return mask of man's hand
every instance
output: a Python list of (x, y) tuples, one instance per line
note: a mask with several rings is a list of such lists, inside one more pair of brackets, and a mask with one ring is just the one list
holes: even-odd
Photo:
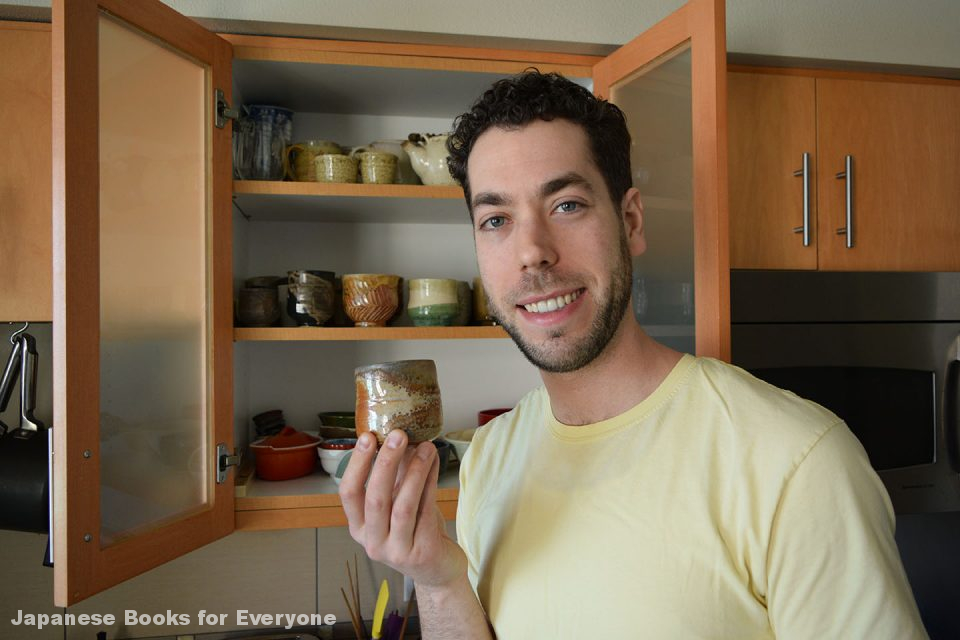
[(443, 517), (435, 503), (440, 459), (432, 442), (425, 442), (408, 449), (408, 437), (401, 429), (390, 433), (378, 455), (376, 449), (376, 437), (371, 433), (361, 434), (340, 484), (339, 493), (349, 524), (350, 534), (365, 550), (369, 557), (413, 578), (418, 588), (443, 588), (466, 578), (466, 558), (464, 552), (446, 533)]

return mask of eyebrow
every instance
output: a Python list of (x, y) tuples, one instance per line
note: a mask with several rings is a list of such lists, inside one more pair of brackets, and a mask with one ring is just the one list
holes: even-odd
[(569, 186), (575, 185), (583, 188), (590, 193), (593, 194), (593, 187), (587, 179), (575, 172), (570, 172), (553, 179), (543, 184), (540, 189), (540, 197), (545, 198), (554, 194)]
[[(590, 193), (594, 191), (592, 186), (588, 180), (576, 172), (569, 172), (546, 182), (540, 187), (539, 194), (541, 198), (546, 198), (569, 186), (574, 185), (581, 187)], [(504, 194), (496, 192), (480, 192), (474, 196), (471, 203), (473, 208), (483, 205), (494, 206), (510, 205), (513, 200)]]

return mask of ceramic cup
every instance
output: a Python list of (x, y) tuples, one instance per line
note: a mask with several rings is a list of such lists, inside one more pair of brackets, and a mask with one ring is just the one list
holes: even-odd
[(276, 290), (272, 288), (241, 288), (238, 293), (237, 310), (237, 320), (242, 326), (253, 327), (267, 327), (273, 325), (280, 317), (279, 303)]
[(415, 326), (451, 326), (459, 313), (457, 280), (448, 279), (410, 279), (409, 284), (409, 299), (407, 310), (411, 320)]
[(337, 183), (356, 183), (358, 178), (358, 163), (357, 158), (341, 154), (320, 154), (315, 157), (316, 180), (320, 182)]
[(323, 140), (306, 140), (286, 147), (284, 154), (284, 173), (288, 179), (298, 181), (317, 181), (315, 157), (319, 155), (328, 154), (342, 154), (343, 152), (340, 146), (334, 142)]
[(395, 429), (405, 429), (411, 444), (434, 439), (442, 429), (442, 406), (435, 363), (431, 360), (406, 360), (358, 367), (355, 371), (356, 399), (356, 428), (358, 436), (367, 431), (373, 432), (381, 444), (389, 432)]
[(473, 279), (473, 318), (476, 323), (482, 325), (492, 325), (496, 324), (495, 318), (491, 314), (488, 307), (488, 303), (482, 283), (481, 278), (477, 277)]
[(398, 307), (398, 298), (399, 276), (387, 274), (346, 274), (342, 276), (343, 294), (343, 306), (347, 316), (359, 327), (375, 326), (385, 326), (386, 322), (393, 316)]
[(333, 314), (334, 302), (334, 295), (333, 272), (323, 271), (301, 271), (288, 271), (287, 298), (287, 312), (298, 326), (323, 326)]
[(421, 184), (419, 177), (416, 173), (411, 165), (409, 156), (403, 149), (402, 145), (404, 141), (397, 139), (391, 140), (381, 140), (375, 141), (366, 146), (369, 150), (384, 151), (392, 154), (398, 157), (397, 171), (395, 182), (398, 184)]
[(363, 183), (388, 184), (393, 184), (396, 180), (398, 161), (397, 156), (391, 153), (380, 151), (371, 151), (367, 150), (356, 154), (359, 165), (360, 176)]

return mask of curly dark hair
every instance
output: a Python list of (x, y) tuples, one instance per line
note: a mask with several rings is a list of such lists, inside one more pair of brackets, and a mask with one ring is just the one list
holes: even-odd
[(557, 73), (542, 73), (534, 68), (496, 82), (473, 104), (469, 111), (458, 116), (454, 122), (454, 131), (447, 141), (449, 169), (452, 175), (463, 186), (469, 210), (471, 202), (471, 193), (467, 173), (469, 156), (476, 141), (490, 127), (520, 127), (536, 119), (550, 121), (558, 117), (582, 126), (588, 138), (594, 162), (603, 176), (611, 199), (617, 209), (623, 196), (632, 185), (630, 158), (631, 139), (623, 113), (616, 105), (596, 97), (588, 90)]

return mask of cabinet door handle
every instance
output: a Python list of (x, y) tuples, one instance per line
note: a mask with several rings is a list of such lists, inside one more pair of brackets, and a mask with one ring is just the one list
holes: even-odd
[(802, 155), (802, 169), (794, 171), (793, 176), (802, 177), (803, 183), (803, 222), (802, 226), (793, 228), (793, 233), (803, 233), (803, 246), (807, 247), (810, 246), (810, 207), (809, 198), (810, 188), (809, 153), (805, 152)]
[(845, 179), (846, 205), (846, 226), (837, 229), (837, 235), (846, 235), (846, 248), (853, 248), (854, 244), (853, 211), (853, 184), (854, 180), (853, 171), (853, 157), (850, 155), (845, 155), (845, 170), (836, 174), (836, 179)]

